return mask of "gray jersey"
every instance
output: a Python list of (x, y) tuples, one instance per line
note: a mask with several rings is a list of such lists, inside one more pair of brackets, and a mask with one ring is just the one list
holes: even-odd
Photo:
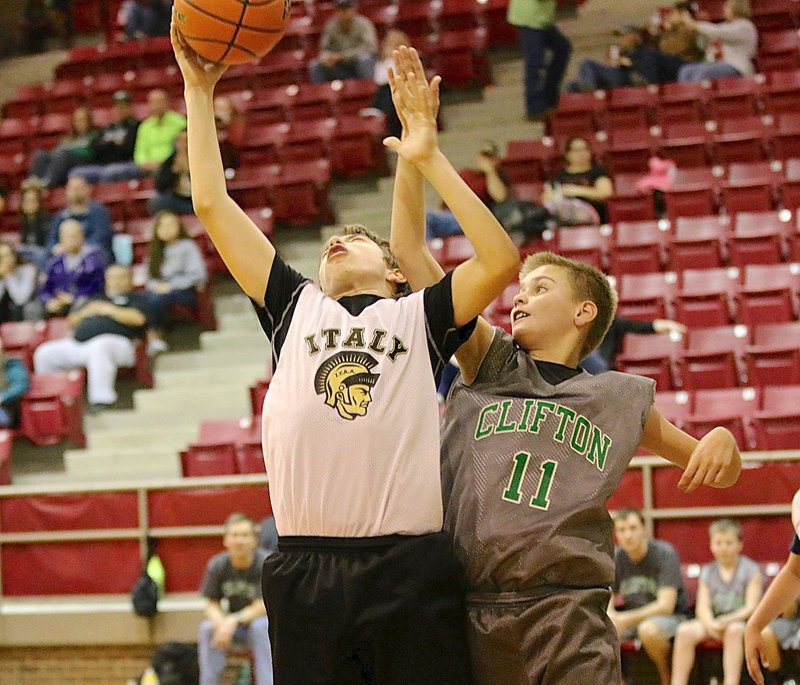
[(740, 556), (739, 562), (733, 575), (730, 580), (726, 581), (721, 576), (719, 564), (715, 561), (705, 565), (701, 572), (700, 581), (706, 585), (710, 597), (712, 613), (715, 617), (736, 611), (745, 605), (747, 586), (754, 576), (760, 572), (758, 564), (746, 556)]
[(609, 587), (614, 580), (612, 523), (605, 506), (637, 449), (654, 394), (653, 380), (612, 371), (595, 376), (583, 372), (554, 386), (543, 380), (533, 359), (515, 345), (511, 337), (498, 329), (471, 387), (457, 381), (450, 394), (443, 430), (443, 483), (446, 510), (445, 526), (455, 537), (455, 548), (470, 590), (482, 592), (526, 591), (544, 586)]

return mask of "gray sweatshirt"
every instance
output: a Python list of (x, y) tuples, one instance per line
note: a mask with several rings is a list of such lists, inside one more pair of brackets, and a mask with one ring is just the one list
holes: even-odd
[(696, 27), (699, 34), (711, 43), (721, 41), (722, 60), (735, 68), (743, 75), (750, 75), (754, 73), (754, 68), (752, 60), (756, 53), (758, 42), (758, 33), (756, 27), (749, 19), (739, 18), (718, 24), (707, 22), (697, 22)]
[(152, 279), (148, 280), (148, 286), (156, 282), (167, 282), (176, 290), (205, 286), (208, 279), (206, 264), (196, 243), (190, 238), (183, 238), (165, 246), (162, 265), (159, 279)]

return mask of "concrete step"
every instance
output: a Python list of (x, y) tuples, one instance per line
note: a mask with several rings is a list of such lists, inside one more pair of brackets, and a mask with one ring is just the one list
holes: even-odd
[(137, 412), (156, 414), (160, 412), (175, 409), (179, 409), (187, 414), (202, 418), (216, 417), (217, 407), (224, 407), (226, 411), (235, 411), (235, 416), (241, 416), (250, 412), (250, 404), (246, 384), (230, 386), (220, 387), (215, 386), (187, 388), (175, 388), (159, 390), (138, 390), (134, 392), (134, 405)]
[(150, 425), (139, 428), (117, 429), (110, 430), (102, 429), (96, 429), (88, 435), (88, 449), (108, 449), (120, 446), (133, 449), (149, 449), (155, 446), (161, 448), (179, 450), (198, 436), (199, 423), (193, 420), (183, 425), (155, 426)]
[(231, 332), (248, 331), (257, 332), (261, 331), (260, 325), (254, 311), (244, 313), (229, 313), (222, 316), (218, 317), (218, 332)]
[(119, 431), (121, 435), (128, 431), (139, 431), (151, 428), (166, 430), (173, 427), (192, 430), (196, 436), (200, 420), (208, 418), (219, 419), (234, 419), (250, 413), (249, 403), (246, 388), (241, 388), (240, 392), (242, 399), (230, 407), (222, 403), (215, 403), (205, 396), (200, 406), (184, 406), (153, 403), (155, 406), (147, 410), (133, 410), (111, 411), (92, 416), (85, 417), (85, 427), (90, 441), (93, 431)]
[(253, 311), (252, 307), (247, 296), (242, 293), (238, 295), (218, 298), (215, 301), (215, 310), (218, 317), (221, 317), (227, 314), (235, 313), (242, 314)]
[[(193, 370), (219, 366), (228, 367), (232, 362), (232, 355), (231, 348), (227, 349), (213, 349), (190, 352), (180, 352), (161, 355), (156, 362), (156, 384), (159, 375), (162, 371), (175, 370)], [(235, 349), (235, 359), (238, 364), (261, 364), (265, 369), (270, 357), (270, 346), (262, 332), (262, 347), (250, 346), (240, 349)]]
[[(226, 351), (230, 354), (237, 355), (246, 350), (255, 352), (268, 350), (269, 344), (263, 331), (241, 332), (235, 331), (231, 332), (221, 331), (217, 332), (205, 331), (200, 334), (201, 352), (212, 351)], [(236, 357), (232, 356), (231, 361)]]
[(128, 452), (115, 450), (67, 450), (64, 455), (65, 471), (64, 477), (68, 480), (101, 480), (105, 481), (122, 480), (133, 478), (181, 478), (182, 472), (179, 454), (172, 450), (164, 450), (149, 452), (140, 450)]
[(159, 372), (155, 392), (162, 390), (186, 388), (207, 387), (247, 387), (265, 374), (264, 363), (255, 363), (224, 367), (216, 366), (204, 368), (177, 370), (164, 370)]

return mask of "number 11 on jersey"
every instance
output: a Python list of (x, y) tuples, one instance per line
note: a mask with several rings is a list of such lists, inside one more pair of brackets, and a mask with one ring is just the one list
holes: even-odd
[[(531, 457), (530, 453), (522, 451), (515, 454), (513, 458), (513, 467), (507, 487), (501, 496), (503, 500), (517, 504), (522, 501), (521, 485), (525, 476)], [(547, 511), (550, 505), (550, 494), (554, 477), (558, 463), (549, 459), (541, 464), (539, 481), (534, 495), (529, 502), (528, 506)]]

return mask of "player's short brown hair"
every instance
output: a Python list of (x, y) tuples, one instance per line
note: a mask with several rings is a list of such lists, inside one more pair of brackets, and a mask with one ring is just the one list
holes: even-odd
[[(385, 264), (391, 269), (400, 269), (399, 265), (395, 257), (390, 248), (389, 242), (371, 231), (363, 225), (357, 224), (345, 225), (341, 232), (342, 235), (363, 235), (380, 247), (382, 251)], [(407, 282), (395, 284), (395, 298), (402, 297), (411, 293), (411, 289)]]
[(522, 265), (519, 276), (521, 280), (536, 268), (549, 265), (556, 266), (567, 270), (575, 299), (579, 301), (590, 300), (597, 306), (597, 316), (590, 325), (579, 354), (582, 359), (594, 350), (603, 340), (613, 320), (617, 305), (617, 295), (605, 275), (597, 269), (587, 264), (566, 258), (548, 251), (533, 254), (526, 258)]
[(742, 538), (742, 533), (741, 524), (735, 520), (727, 518), (723, 518), (715, 521), (709, 526), (709, 536), (712, 537), (716, 534), (733, 533), (740, 541)]

